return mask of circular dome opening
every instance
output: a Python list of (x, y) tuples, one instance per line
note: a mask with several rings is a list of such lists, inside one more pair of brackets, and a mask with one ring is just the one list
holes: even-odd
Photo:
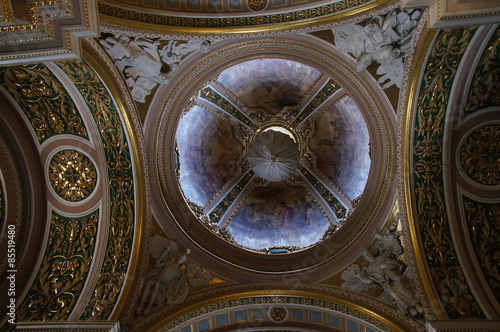
[(281, 181), (286, 179), (293, 175), (299, 161), (299, 147), (292, 134), (287, 129), (280, 126), (276, 126), (267, 129), (256, 134), (248, 149), (247, 156), (252, 169), (257, 176), (268, 181)]
[(371, 163), (368, 128), (359, 107), (343, 88), (319, 70), (302, 63), (284, 59), (258, 59), (236, 64), (223, 70), (198, 91), (179, 121), (176, 134), (176, 166), (180, 187), (191, 210), (206, 227), (227, 242), (249, 251), (273, 254), (289, 254), (312, 246), (326, 239), (345, 223), (355, 209), (355, 202), (364, 191)]

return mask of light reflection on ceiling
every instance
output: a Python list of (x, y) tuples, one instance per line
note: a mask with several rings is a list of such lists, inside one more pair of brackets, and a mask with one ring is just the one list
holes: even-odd
[[(269, 253), (287, 253), (314, 245), (333, 232), (345, 222), (355, 206), (354, 201), (363, 193), (369, 174), (371, 161), (369, 148), (370, 138), (363, 115), (353, 100), (342, 90), (329, 90), (324, 88), (332, 81), (316, 69), (294, 61), (273, 58), (246, 61), (224, 70), (195, 96), (190, 107), (186, 109), (178, 125), (176, 137), (179, 162), (178, 170), (180, 186), (185, 197), (196, 211), (203, 211), (202, 219), (211, 224), (211, 229), (233, 244), (253, 251)], [(247, 156), (248, 147), (257, 133), (273, 126), (283, 128), (299, 138), (301, 157), (297, 170), (288, 178), (282, 181), (271, 182), (258, 177), (250, 168)], [(298, 117), (301, 113), (319, 100), (320, 104), (305, 118)], [(303, 159), (306, 154), (313, 157), (313, 161)], [(328, 95), (318, 98), (325, 91), (330, 91)]]

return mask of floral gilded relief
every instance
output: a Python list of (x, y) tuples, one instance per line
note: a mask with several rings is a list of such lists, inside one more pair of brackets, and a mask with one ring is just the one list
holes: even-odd
[(480, 109), (492, 106), (496, 106), (500, 105), (500, 27), (498, 27), (485, 48), (484, 52), (476, 68), (467, 99), (467, 103), (465, 107), (465, 114), (468, 115)]
[(44, 64), (34, 64), (22, 66), (0, 68), (0, 82), (7, 90), (17, 102), (30, 122), (40, 143), (53, 136), (59, 134), (70, 134), (88, 138), (88, 134), (82, 119), (79, 114), (76, 107), (71, 98), (62, 85)]
[(101, 135), (102, 145), (104, 149), (109, 180), (110, 199), (109, 208), (109, 232), (104, 259), (92, 296), (80, 319), (106, 320), (111, 314), (122, 289), (129, 264), (133, 246), (135, 201), (134, 194), (134, 175), (128, 141), (117, 109), (105, 86), (97, 75), (86, 62), (79, 60), (74, 61), (63, 61), (57, 63), (68, 77), (70, 78), (82, 95), (88, 106)]
[(18, 309), (18, 321), (41, 321), (66, 320), (72, 311), (79, 297), (86, 280), (94, 253), (99, 212), (97, 211), (87, 216), (79, 218), (70, 218), (62, 216), (53, 212), (46, 251), (36, 278), (27, 296)]
[(460, 163), (463, 170), (467, 176), (479, 184), (488, 185), (496, 185), (500, 184), (500, 125), (488, 125), (477, 129), (467, 137), (460, 151)]
[(56, 194), (65, 200), (74, 202), (83, 200), (91, 194), (96, 186), (97, 179), (97, 175), (95, 167), (93, 163), (87, 156), (80, 152), (75, 150), (64, 150), (56, 153), (51, 160), (49, 167), (49, 180)]
[(422, 240), (426, 263), (430, 271), (430, 276), (445, 311), (449, 318), (484, 318), (484, 314), (469, 287), (456, 253), (450, 230), (448, 213), (446, 212), (442, 163), (444, 122), (451, 89), (460, 61), (468, 46), (477, 28), (458, 28), (442, 30), (438, 34), (428, 59), (422, 80), (416, 113), (413, 154), (414, 176), (414, 192), (416, 204), (416, 217)]
[(475, 201), (463, 196), (464, 208), (471, 242), (475, 252), (476, 257), (480, 264), (481, 269), (493, 294), (500, 303), (500, 268), (498, 262), (500, 262), (500, 252), (498, 249), (498, 240), (500, 237), (500, 204), (489, 204)]

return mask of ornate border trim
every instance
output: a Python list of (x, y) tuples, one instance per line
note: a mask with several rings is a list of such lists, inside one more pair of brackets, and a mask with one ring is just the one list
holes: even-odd
[[(421, 275), (427, 275), (426, 268), (432, 280), (427, 280), (426, 290), (429, 296), (435, 294), (434, 298), (439, 299), (441, 303), (434, 303), (433, 308), (438, 317), (446, 316), (452, 318), (468, 317), (483, 318), (484, 315), (467, 284), (455, 252), (448, 223), (448, 217), (444, 207), (444, 190), (442, 184), (442, 168), (441, 164), (442, 148), (442, 133), (447, 107), (448, 98), (460, 60), (474, 34), (473, 28), (456, 29), (439, 31), (435, 39), (430, 45), (430, 52), (425, 62), (425, 68), (419, 82), (414, 82), (417, 93), (409, 98), (410, 107), (414, 111), (406, 120), (405, 131), (412, 142), (405, 142), (408, 148), (403, 159), (413, 167), (403, 167), (404, 192), (409, 198), (401, 205), (406, 206), (412, 241), (417, 258), (417, 264)], [(439, 309), (440, 305), (444, 307), (444, 313)], [(460, 294), (455, 292), (463, 288)]]
[[(202, 38), (218, 40), (225, 39), (257, 37), (282, 35), (292, 33), (303, 33), (328, 29), (338, 25), (360, 22), (370, 17), (384, 14), (400, 5), (398, 1), (388, 0), (343, 0), (343, 1), (329, 5), (323, 14), (320, 9), (316, 16), (311, 16), (307, 13), (316, 13), (314, 8), (287, 13), (252, 17), (234, 18), (185, 18), (165, 16), (136, 12), (126, 9), (111, 6), (106, 4), (104, 8), (99, 7), (101, 18), (101, 31), (116, 34), (124, 34), (130, 36), (146, 35), (151, 38), (160, 37), (172, 39), (187, 35), (195, 39)], [(286, 15), (287, 18), (272, 19), (276, 15)], [(350, 2), (355, 2), (357, 6), (352, 6)], [(169, 24), (169, 20), (173, 21), (177, 24)], [(196, 25), (193, 23), (197, 20), (201, 20)], [(304, 10), (305, 14), (298, 14)]]

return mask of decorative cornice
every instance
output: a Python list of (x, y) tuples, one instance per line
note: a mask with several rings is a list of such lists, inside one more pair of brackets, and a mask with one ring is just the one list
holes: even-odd
[(424, 327), (419, 322), (400, 315), (394, 309), (374, 298), (345, 290), (322, 285), (290, 283), (264, 283), (262, 284), (243, 284), (212, 288), (205, 291), (196, 293), (188, 297), (182, 307), (174, 306), (167, 306), (154, 312), (142, 320), (134, 322), (132, 327), (141, 330), (165, 328), (172, 328), (190, 319), (209, 312), (244, 304), (266, 304), (282, 306), (288, 304), (296, 304), (321, 308), (325, 308), (347, 314), (365, 321), (387, 331), (424, 331)]
[[(4, 20), (9, 20), (10, 24), (0, 27), (0, 64), (7, 65), (16, 63), (44, 61), (52, 61), (61, 59), (74, 58), (80, 55), (80, 47), (79, 38), (97, 36), (99, 30), (97, 16), (97, 0), (53, 0), (27, 1), (27, 9), (29, 13), (28, 21), (22, 21), (26, 18), (23, 13), (10, 12), (10, 8), (15, 8), (10, 4), (11, 0), (3, 0)], [(16, 18), (16, 14), (21, 17)]]
[(143, 23), (172, 27), (205, 28), (224, 28), (247, 27), (261, 26), (273, 24), (288, 23), (313, 19), (320, 18), (341, 12), (350, 11), (357, 8), (378, 1), (370, 0), (341, 0), (334, 3), (312, 8), (273, 14), (263, 14), (255, 16), (248, 16), (236, 17), (232, 16), (222, 17), (192, 17), (163, 15), (141, 12), (126, 8), (122, 8), (106, 3), (98, 3), (98, 9), (100, 14), (116, 18)]
[[(391, 10), (399, 7), (399, 1), (374, 0), (365, 2), (361, 7), (361, 2), (355, 1), (358, 6), (353, 9), (336, 12), (333, 8), (329, 14), (321, 15), (317, 18), (304, 19), (301, 15), (291, 15), (292, 20), (280, 23), (267, 20), (249, 18), (249, 23), (255, 23), (251, 25), (224, 26), (221, 22), (221, 26), (192, 27), (192, 20), (188, 19), (188, 25), (179, 25), (153, 24), (157, 20), (161, 22), (165, 19), (153, 15), (130, 12), (126, 9), (111, 7), (111, 11), (117, 16), (112, 16), (101, 13), (101, 31), (116, 34), (123, 34), (129, 36), (147, 36), (151, 38), (182, 39), (201, 39), (215, 40), (287, 35), (293, 33), (303, 33), (328, 29), (338, 25), (361, 22), (371, 17), (385, 14)], [(123, 10), (126, 12), (124, 20), (117, 15)], [(148, 22), (138, 21), (143, 16), (148, 16)], [(137, 21), (128, 19), (132, 15)], [(205, 18), (206, 22), (211, 22), (209, 18)]]

